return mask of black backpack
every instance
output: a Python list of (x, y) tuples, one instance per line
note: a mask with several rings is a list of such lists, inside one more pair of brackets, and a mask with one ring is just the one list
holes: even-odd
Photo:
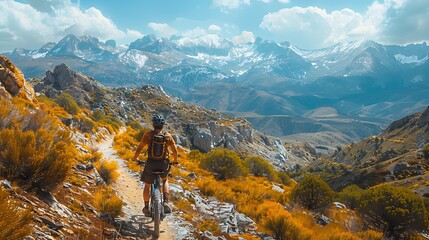
[(167, 144), (167, 138), (165, 134), (161, 132), (157, 134), (153, 133), (152, 137), (148, 150), (148, 158), (158, 160), (162, 160), (167, 158), (168, 157)]

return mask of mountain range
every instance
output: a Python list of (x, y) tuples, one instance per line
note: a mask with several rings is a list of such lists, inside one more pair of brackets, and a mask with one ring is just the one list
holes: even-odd
[(193, 38), (174, 36), (169, 39), (147, 35), (125, 46), (118, 46), (114, 40), (103, 42), (93, 37), (68, 35), (56, 43), (48, 43), (37, 50), (16, 49), (4, 54), (17, 64), (27, 77), (39, 77), (54, 66), (62, 63), (95, 79), (107, 86), (139, 86), (145, 84), (161, 85), (166, 92), (173, 95), (198, 104), (237, 116), (245, 117), (258, 129), (279, 137), (294, 134), (307, 134), (306, 140), (317, 142), (310, 133), (320, 132), (335, 133), (337, 137), (349, 142), (378, 133), (391, 121), (420, 110), (429, 105), (429, 100), (426, 96), (429, 92), (429, 46), (425, 43), (402, 46), (384, 45), (371, 41), (361, 41), (334, 45), (325, 49), (309, 50), (301, 49), (286, 42), (278, 43), (257, 38), (254, 42), (236, 45), (217, 35), (209, 35)]

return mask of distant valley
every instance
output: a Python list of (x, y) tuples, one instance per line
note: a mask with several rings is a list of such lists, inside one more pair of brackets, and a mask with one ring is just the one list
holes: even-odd
[(403, 46), (388, 46), (369, 41), (353, 42), (346, 44), (337, 44), (326, 49), (310, 50), (300, 49), (286, 42), (278, 43), (257, 38), (254, 43), (236, 45), (217, 35), (208, 35), (193, 39), (175, 36), (169, 39), (149, 35), (135, 41), (126, 46), (117, 46), (113, 40), (102, 42), (95, 38), (88, 36), (78, 37), (69, 34), (57, 43), (48, 43), (37, 50), (16, 49), (12, 52), (3, 54), (8, 57), (30, 78), (43, 76), (45, 72), (62, 63), (95, 79), (107, 86), (140, 86), (147, 83), (162, 86), (167, 93), (218, 111), (246, 118), (259, 130), (267, 134), (282, 137), (287, 141), (306, 140), (323, 149), (333, 149), (338, 145), (354, 142), (367, 136), (377, 134), (392, 121), (414, 112), (420, 111), (429, 105), (429, 47), (426, 43)]

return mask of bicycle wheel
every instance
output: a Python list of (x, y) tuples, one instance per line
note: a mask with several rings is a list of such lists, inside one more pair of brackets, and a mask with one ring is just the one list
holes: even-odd
[(159, 235), (160, 230), (161, 212), (161, 194), (159, 189), (157, 188), (156, 188), (153, 193), (153, 214), (154, 230), (154, 234), (157, 238)]

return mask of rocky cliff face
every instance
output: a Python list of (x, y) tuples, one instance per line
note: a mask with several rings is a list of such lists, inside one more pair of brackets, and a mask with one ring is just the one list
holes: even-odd
[(55, 98), (57, 96), (62, 92), (66, 92), (73, 96), (77, 103), (81, 106), (89, 108), (93, 108), (95, 106), (91, 106), (96, 96), (103, 95), (106, 90), (101, 87), (96, 81), (82, 74), (72, 70), (65, 65), (66, 64), (62, 64), (55, 67), (54, 71), (47, 71), (45, 76), (43, 80), (35, 85), (36, 92), (42, 93), (51, 98)]
[(8, 58), (4, 56), (0, 56), (0, 95), (10, 98), (12, 96), (19, 96), (25, 99), (32, 101), (35, 97), (35, 92), (33, 88), (25, 79), (23, 74)]

